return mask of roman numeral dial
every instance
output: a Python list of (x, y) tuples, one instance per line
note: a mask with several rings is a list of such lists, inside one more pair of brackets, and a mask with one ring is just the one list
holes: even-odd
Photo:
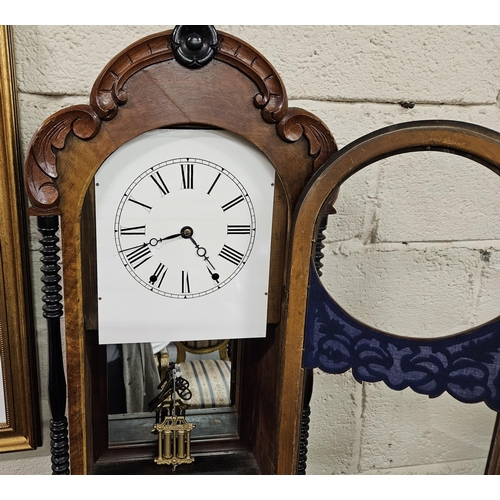
[(181, 164), (182, 184), (183, 189), (193, 189), (194, 187), (194, 164), (190, 163), (186, 163), (188, 164)]
[(143, 264), (153, 257), (153, 255), (149, 247), (144, 246), (135, 249), (125, 254), (126, 258), (133, 269), (136, 269)]
[(243, 201), (244, 201), (244, 196), (242, 195), (240, 195), (228, 202), (222, 206), (222, 210), (225, 212), (232, 208), (236, 206)]
[(170, 193), (164, 180), (162, 177), (160, 172), (154, 172), (150, 177), (162, 194), (163, 195)]
[(120, 234), (123, 235), (145, 235), (146, 233), (146, 226), (144, 225), (140, 225), (142, 226), (137, 226), (125, 228), (120, 228)]
[(219, 255), (222, 258), (235, 265), (239, 265), (242, 261), (244, 256), (245, 255), (240, 252), (226, 245), (224, 245)]
[(160, 263), (159, 263), (154, 273), (150, 276), (149, 281), (149, 283), (158, 287), (159, 288), (161, 288), (161, 286), (165, 277), (167, 270), (168, 270), (164, 264)]
[(240, 180), (231, 171), (231, 165), (221, 166), (209, 160), (185, 156), (166, 160), (154, 165), (145, 165), (124, 191), (116, 211), (114, 226), (114, 235), (118, 257), (132, 278), (131, 286), (139, 285), (151, 292), (171, 299), (189, 299), (200, 298), (215, 292), (228, 285), (237, 278), (251, 256), (257, 229), (257, 222), (251, 195)]
[(240, 234), (247, 235), (251, 233), (252, 228), (250, 224), (245, 224), (247, 225), (228, 225), (227, 228), (227, 234), (230, 235), (236, 235)]

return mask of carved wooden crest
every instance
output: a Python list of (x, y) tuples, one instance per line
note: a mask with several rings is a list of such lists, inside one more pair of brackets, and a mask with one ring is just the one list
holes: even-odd
[[(52, 115), (39, 127), (30, 143), (25, 164), (25, 181), (31, 206), (30, 215), (54, 215), (60, 213), (59, 204), (57, 157), (58, 151), (64, 149), (69, 133), (82, 140), (92, 140), (99, 132), (103, 122), (113, 120), (128, 100), (126, 84), (131, 77), (150, 66), (177, 58), (187, 58), (187, 51), (193, 56), (197, 51), (184, 48), (184, 55), (176, 56), (182, 49), (182, 34), (171, 30), (144, 38), (121, 52), (104, 68), (94, 84), (88, 105), (71, 106)], [(219, 31), (217, 45), (210, 49), (213, 57), (207, 58), (209, 43), (203, 43), (204, 26), (191, 26), (202, 33), (199, 37), (199, 45), (193, 45), (201, 54), (200, 60), (207, 64), (213, 59), (223, 62), (239, 70), (254, 83), (258, 90), (253, 97), (254, 106), (261, 110), (262, 120), (275, 125), (277, 134), (285, 141), (294, 142), (305, 136), (309, 144), (309, 152), (314, 158), (315, 169), (337, 150), (333, 137), (322, 121), (305, 110), (288, 107), (286, 92), (281, 79), (267, 60), (254, 49), (242, 41), (228, 34)], [(193, 35), (193, 30), (184, 30), (184, 38)], [(202, 66), (193, 62), (192, 67)]]

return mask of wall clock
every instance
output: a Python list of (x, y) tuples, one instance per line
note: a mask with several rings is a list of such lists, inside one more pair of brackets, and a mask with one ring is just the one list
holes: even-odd
[[(129, 465), (137, 473), (151, 473), (155, 449), (146, 443), (109, 446), (106, 382), (106, 346), (98, 342), (128, 342), (126, 337), (107, 337), (106, 328), (121, 336), (125, 327), (117, 316), (106, 326), (106, 318), (114, 314), (101, 308), (110, 299), (113, 278), (145, 307), (164, 312), (177, 309), (183, 313), (182, 325), (169, 325), (194, 340), (217, 323), (230, 338), (237, 338), (232, 353), (234, 400), (238, 432), (231, 438), (192, 443), (192, 454), (201, 453), (211, 462), (212, 453), (231, 452), (229, 461), (217, 462), (218, 473), (243, 473), (242, 464), (250, 464), (251, 472), (289, 474), (297, 473), (303, 391), (303, 372), (287, 378), (285, 348), (300, 354), (300, 342), (289, 338), (283, 324), (288, 312), (286, 275), (290, 260), (289, 247), (291, 216), (304, 187), (317, 168), (336, 150), (335, 140), (323, 122), (307, 111), (288, 107), (285, 89), (278, 74), (265, 58), (245, 42), (208, 26), (182, 26), (144, 38), (124, 50), (108, 63), (94, 84), (89, 104), (68, 107), (47, 118), (34, 135), (26, 154), (25, 183), (31, 205), (30, 214), (38, 217), (38, 226), (43, 235), (41, 252), (48, 263), (44, 276), (46, 300), (50, 305), (49, 329), (57, 339), (60, 335), (60, 321), (64, 307), (68, 409), (68, 424), (65, 415), (66, 390), (61, 349), (55, 352), (51, 387), (53, 419), (53, 459), (60, 473), (123, 473)], [(114, 160), (145, 137), (169, 136), (176, 137), (173, 149), (133, 166), (135, 154), (113, 166)], [(188, 308), (207, 302), (215, 311), (217, 302), (244, 305), (246, 309), (208, 317), (202, 324)], [(184, 132), (201, 143), (200, 134), (209, 134), (210, 143), (178, 149)], [(141, 309), (128, 322), (137, 335), (148, 323)], [(58, 258), (60, 244), (64, 285), (62, 305)], [(246, 146), (229, 155), (228, 144)], [(189, 466), (200, 472), (201, 459)], [(206, 216), (210, 230), (200, 226)], [(224, 326), (225, 318), (235, 322), (229, 327)], [(105, 270), (113, 261), (113, 274)], [(283, 418), (285, 409), (294, 418)], [(69, 461), (66, 430), (69, 429)], [(58, 239), (59, 220), (62, 238)]]
[[(275, 173), (273, 166), (262, 153), (233, 134), (216, 130), (185, 130), (161, 129), (143, 134), (118, 149), (102, 164), (95, 177), (99, 315), (99, 338), (102, 343), (133, 342), (158, 342), (207, 339), (264, 337), (266, 333), (269, 268)], [(136, 324), (142, 316), (141, 328)]]

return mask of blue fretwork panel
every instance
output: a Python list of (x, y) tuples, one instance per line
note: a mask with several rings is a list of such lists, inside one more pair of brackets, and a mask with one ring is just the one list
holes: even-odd
[(311, 266), (306, 319), (305, 346), (303, 362), (304, 368), (319, 368), (327, 373), (338, 374), (351, 369), (357, 382), (385, 382), (390, 389), (401, 390), (408, 387), (418, 393), (434, 397), (440, 396), (445, 391), (461, 402), (474, 403), (483, 401), (493, 410), (500, 411), (500, 321), (496, 321), (459, 335), (433, 340), (409, 339), (382, 333), (360, 323), (344, 312), (329, 295), (323, 287), (313, 266)]

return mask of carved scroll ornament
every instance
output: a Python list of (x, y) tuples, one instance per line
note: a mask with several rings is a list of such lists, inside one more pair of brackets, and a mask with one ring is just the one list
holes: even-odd
[[(103, 70), (95, 83), (90, 96), (90, 104), (70, 107), (49, 117), (36, 132), (29, 146), (25, 166), (25, 185), (31, 205), (30, 215), (59, 215), (59, 192), (57, 186), (57, 153), (65, 147), (67, 136), (72, 133), (81, 140), (91, 140), (99, 132), (102, 122), (111, 120), (117, 116), (119, 108), (127, 102), (126, 83), (131, 76), (151, 65), (174, 59), (172, 47), (172, 29), (140, 40), (117, 55)], [(214, 58), (238, 69), (254, 82), (258, 89), (253, 103), (261, 112), (262, 119), (267, 123), (275, 124), (277, 133), (283, 140), (294, 142), (305, 136), (309, 143), (311, 156), (315, 157), (313, 167), (318, 168), (336, 149), (335, 141), (325, 124), (311, 113), (295, 108), (288, 108), (286, 92), (280, 78), (268, 61), (250, 46), (233, 36), (218, 32), (219, 43)], [(205, 46), (200, 43), (200, 50)]]
[(29, 200), (32, 206), (29, 210), (30, 215), (56, 215), (60, 213), (58, 208), (59, 194), (55, 181), (58, 175), (56, 166), (57, 156), (57, 151), (63, 149), (68, 135), (71, 131), (77, 137), (83, 140), (94, 138), (101, 126), (101, 121), (92, 107), (85, 105), (79, 105), (70, 107), (55, 114), (45, 121), (34, 135), (29, 145), (25, 163), (25, 185)]

